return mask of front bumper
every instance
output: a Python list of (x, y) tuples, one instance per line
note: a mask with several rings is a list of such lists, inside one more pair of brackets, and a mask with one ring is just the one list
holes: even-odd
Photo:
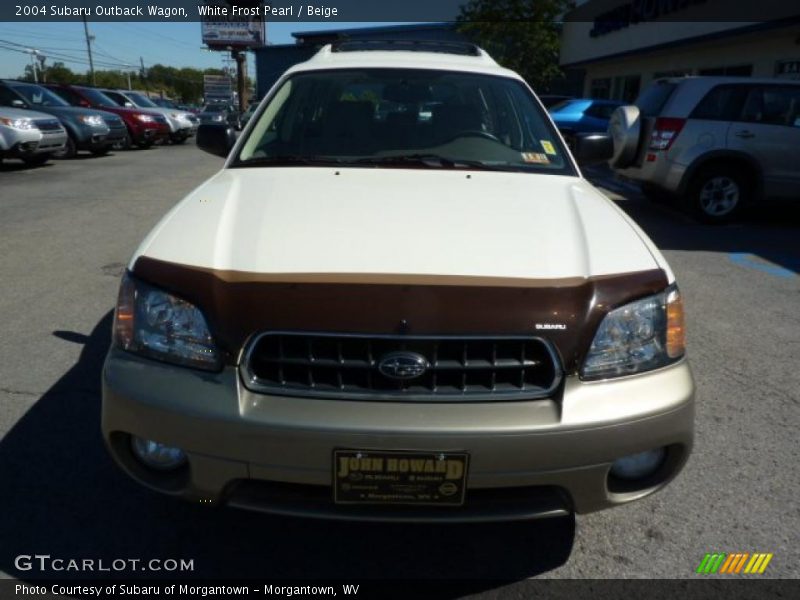
[[(214, 375), (150, 361), (111, 349), (104, 368), (102, 427), (107, 446), (119, 465), (141, 483), (160, 491), (188, 499), (294, 515), (357, 519), (467, 521), (516, 519), (595, 511), (632, 501), (659, 490), (679, 472), (689, 455), (693, 441), (694, 386), (690, 369), (685, 361), (651, 373), (605, 382), (586, 383), (569, 376), (557, 398), (532, 401), (447, 404), (324, 400), (260, 395), (244, 388), (234, 367)], [(331, 502), (331, 459), (334, 448), (385, 450), (467, 451), (470, 455), (466, 505), (460, 508), (342, 507)], [(130, 452), (129, 433), (185, 449), (189, 466), (173, 473), (154, 472), (143, 467)], [(668, 458), (654, 475), (636, 486), (620, 486), (609, 477), (610, 464), (617, 458), (660, 447), (668, 447)]]

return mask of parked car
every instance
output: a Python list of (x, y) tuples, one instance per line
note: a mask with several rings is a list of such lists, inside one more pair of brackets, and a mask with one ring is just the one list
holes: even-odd
[(121, 107), (107, 96), (97, 89), (83, 86), (59, 84), (43, 84), (49, 89), (73, 106), (78, 106), (97, 109), (115, 114), (122, 119), (127, 129), (125, 136), (114, 145), (114, 149), (128, 149), (134, 145), (140, 148), (148, 148), (157, 142), (169, 138), (170, 130), (166, 117), (159, 113), (138, 109)]
[(240, 128), (244, 128), (249, 122), (255, 113), (258, 107), (258, 103), (252, 103), (247, 109), (241, 116), (240, 121)]
[(611, 164), (619, 174), (641, 183), (644, 192), (654, 195), (663, 194), (680, 203), (703, 221), (714, 223), (730, 220), (746, 205), (770, 198), (800, 199), (800, 81), (713, 76), (660, 79), (644, 89), (634, 105), (620, 108), (612, 116), (609, 128), (614, 140), (615, 154)]
[(108, 153), (114, 144), (125, 137), (126, 129), (120, 117), (107, 112), (71, 106), (61, 98), (49, 90), (38, 85), (18, 81), (2, 80), (0, 84), (0, 105), (33, 110), (57, 117), (68, 133), (68, 138), (64, 149), (55, 155), (61, 158), (72, 158), (80, 151), (85, 150), (99, 156)]
[(198, 115), (200, 124), (216, 124), (225, 123), (238, 130), (242, 128), (241, 116), (238, 110), (230, 104), (219, 102), (207, 104)]
[(181, 144), (197, 133), (198, 122), (190, 112), (160, 107), (144, 95), (131, 91), (101, 89), (101, 91), (120, 106), (131, 108), (137, 108), (151, 112), (159, 113), (166, 118), (170, 129), (169, 140), (176, 144)]
[(6, 107), (0, 107), (0, 163), (5, 158), (18, 158), (30, 165), (38, 165), (43, 164), (50, 160), (54, 154), (63, 150), (67, 140), (67, 134), (59, 120), (47, 114), (32, 111)]
[(544, 95), (538, 95), (539, 99), (545, 107), (549, 109), (551, 107), (566, 100), (570, 100), (574, 98), (573, 96), (563, 95), (559, 95), (548, 94)]
[[(327, 518), (447, 521), (501, 520), (582, 513), (624, 504), (658, 491), (682, 469), (692, 447), (694, 383), (684, 352), (683, 307), (673, 273), (656, 247), (630, 219), (581, 175), (577, 162), (607, 161), (613, 151), (607, 133), (577, 134), (574, 159), (526, 82), (471, 44), (384, 45), (385, 52), (364, 51), (359, 42), (339, 42), (283, 74), (252, 125), (240, 136), (225, 122), (200, 126), (197, 146), (226, 160), (223, 169), (173, 208), (135, 253), (123, 278), (116, 308), (113, 341), (103, 371), (102, 431), (110, 453), (133, 478), (152, 489), (197, 502)], [(376, 107), (382, 100), (418, 107), (379, 119)], [(435, 100), (430, 119), (420, 119), (420, 107)]]
[(554, 122), (562, 133), (573, 134), (581, 132), (607, 132), (609, 119), (614, 110), (624, 104), (620, 101), (591, 99), (582, 98), (565, 100), (552, 106), (548, 110)]

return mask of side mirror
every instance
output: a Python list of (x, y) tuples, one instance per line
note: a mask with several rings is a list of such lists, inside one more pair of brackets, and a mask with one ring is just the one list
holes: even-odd
[(235, 130), (227, 124), (203, 124), (198, 127), (196, 141), (197, 145), (201, 150), (220, 157), (226, 158), (235, 144), (237, 138)]
[(609, 161), (613, 156), (614, 149), (612, 137), (606, 133), (578, 133), (572, 138), (573, 144), (573, 154), (580, 165), (589, 165)]
[(83, 99), (79, 100), (79, 105), (82, 107), (90, 108), (91, 106), (91, 104), (86, 100)]
[(11, 106), (17, 108), (26, 108), (26, 104), (21, 100), (19, 99), (15, 99), (11, 100)]
[(130, 102), (126, 101), (125, 103), (124, 101), (124, 107), (129, 108), (134, 108), (134, 104)]

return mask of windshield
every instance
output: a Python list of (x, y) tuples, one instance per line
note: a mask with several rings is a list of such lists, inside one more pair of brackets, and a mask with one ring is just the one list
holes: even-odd
[(148, 98), (140, 94), (133, 92), (127, 92), (126, 95), (139, 107), (144, 107), (153, 108), (158, 106)]
[(174, 109), (178, 107), (171, 101), (166, 99), (160, 98), (156, 98), (158, 99), (153, 100), (157, 105), (166, 108), (172, 108)]
[(529, 90), (516, 79), (474, 73), (409, 69), (345, 69), (302, 73), (289, 77), (273, 95), (232, 166), (299, 164), (326, 164), (369, 166), (410, 166), (422, 168), (473, 168), (575, 174), (558, 135)]
[(112, 107), (116, 107), (117, 105), (114, 101), (105, 94), (97, 90), (90, 88), (81, 88), (81, 93), (94, 105)]
[(14, 85), (13, 88), (16, 92), (22, 95), (33, 105), (47, 107), (67, 107), (71, 105), (49, 90), (35, 85)]

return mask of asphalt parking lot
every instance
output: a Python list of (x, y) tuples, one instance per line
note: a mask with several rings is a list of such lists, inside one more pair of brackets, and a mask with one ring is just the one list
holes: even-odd
[(473, 578), (472, 593), (486, 592), (526, 578), (690, 578), (706, 551), (775, 553), (765, 577), (798, 577), (800, 561), (796, 538), (800, 525), (800, 453), (797, 434), (800, 413), (800, 207), (784, 206), (751, 215), (745, 222), (717, 228), (695, 224), (679, 213), (644, 200), (634, 189), (602, 175), (598, 181), (662, 248), (683, 290), (688, 313), (689, 352), (698, 385), (696, 443), (691, 461), (679, 478), (659, 494), (615, 510), (572, 518), (500, 525), (432, 526), (326, 523), (184, 504), (140, 488), (115, 468), (103, 447), (99, 429), (100, 370), (110, 336), (111, 315), (120, 274), (140, 240), (170, 207), (223, 164), (190, 144), (54, 163), (38, 169), (20, 169), (12, 161), (0, 166), (0, 453), (0, 570), (5, 576), (32, 581), (41, 576), (16, 569), (15, 556), (36, 553), (68, 558), (193, 558), (193, 577), (378, 578)]

